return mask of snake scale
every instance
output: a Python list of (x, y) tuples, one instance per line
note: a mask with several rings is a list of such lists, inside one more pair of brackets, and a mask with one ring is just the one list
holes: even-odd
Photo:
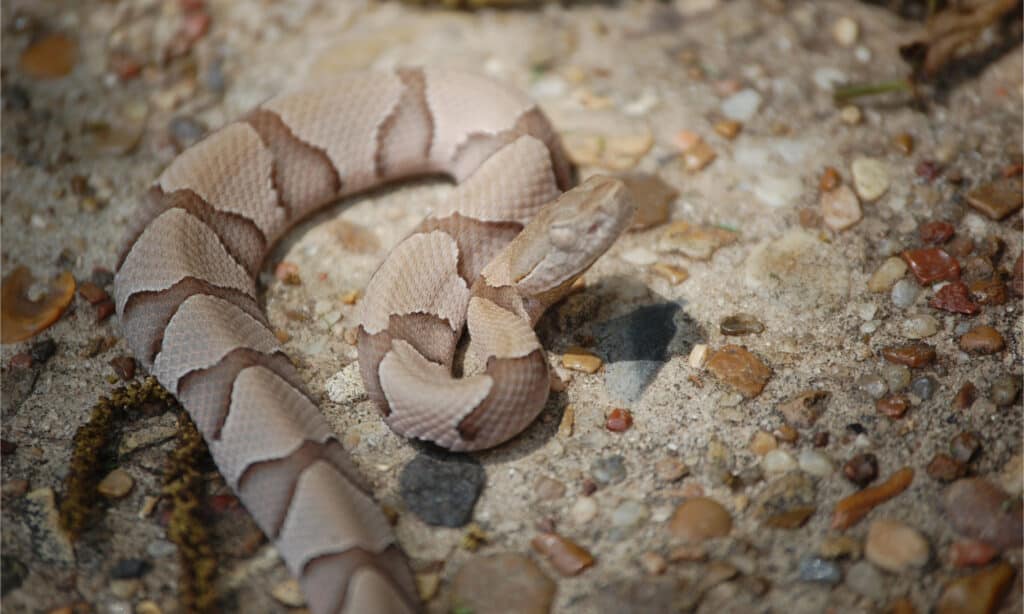
[[(450, 198), (397, 245), (370, 280), (358, 309), (359, 368), (369, 395), (393, 431), (460, 451), (496, 446), (524, 429), (542, 409), (549, 393), (549, 367), (532, 328), (545, 309), (566, 295), (571, 285), (629, 224), (634, 208), (622, 182), (598, 176), (573, 189), (573, 170), (547, 118), (531, 101), (512, 88), (479, 75), (445, 69), (401, 68), (390, 71), (349, 73), (332, 82), (280, 94), (181, 153), (158, 178), (131, 224), (116, 267), (115, 303), (128, 342), (135, 355), (185, 407), (203, 435), (220, 471), (299, 580), (313, 613), (416, 612), (421, 608), (407, 560), (368, 488), (282, 350), (259, 303), (256, 279), (268, 251), (289, 227), (321, 206), (389, 182), (420, 175), (445, 174), (458, 184)], [(453, 378), (452, 365), (465, 328), (467, 376)]]

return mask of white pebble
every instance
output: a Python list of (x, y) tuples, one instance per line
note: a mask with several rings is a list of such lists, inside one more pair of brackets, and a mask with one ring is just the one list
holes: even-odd
[(597, 505), (592, 497), (580, 497), (573, 505), (570, 511), (571, 517), (575, 523), (580, 525), (588, 523), (596, 517), (598, 510)]
[(860, 318), (867, 321), (872, 320), (877, 312), (877, 306), (873, 303), (864, 303), (857, 306), (857, 313)]
[(789, 452), (781, 449), (770, 450), (762, 459), (761, 462), (762, 468), (765, 473), (772, 474), (784, 473), (796, 469), (798, 466), (797, 462)]
[(546, 99), (559, 98), (565, 95), (568, 88), (566, 82), (560, 77), (556, 75), (548, 75), (536, 81), (530, 89), (531, 96), (535, 99)]
[(620, 255), (621, 259), (631, 264), (638, 266), (644, 266), (652, 264), (658, 260), (658, 256), (651, 250), (644, 247), (638, 247), (624, 251)]
[(832, 32), (834, 40), (840, 45), (844, 47), (851, 47), (856, 41), (859, 34), (859, 26), (855, 20), (847, 16), (842, 16), (833, 25)]
[(707, 344), (695, 344), (688, 357), (688, 363), (691, 368), (699, 369), (703, 367), (708, 355), (708, 348)]
[(905, 337), (911, 339), (919, 339), (929, 337), (938, 332), (939, 324), (935, 318), (929, 315), (919, 315), (904, 320), (901, 327), (902, 332)]
[(724, 100), (721, 106), (721, 110), (723, 114), (730, 119), (745, 122), (750, 120), (756, 113), (760, 106), (762, 98), (760, 94), (755, 89), (748, 88), (735, 93)]
[(860, 45), (854, 51), (854, 56), (857, 61), (861, 63), (866, 63), (870, 62), (872, 58), (872, 54), (870, 50), (866, 46)]
[(660, 99), (654, 91), (650, 89), (645, 89), (638, 98), (629, 102), (624, 105), (622, 110), (626, 115), (635, 116), (641, 116), (645, 115), (659, 103)]
[(798, 460), (800, 469), (809, 474), (820, 477), (824, 477), (830, 475), (833, 471), (833, 466), (831, 461), (824, 453), (811, 449), (803, 449), (799, 454)]
[(864, 200), (870, 202), (877, 200), (888, 190), (890, 183), (890, 175), (888, 165), (880, 159), (865, 157), (858, 157), (852, 162), (851, 169), (857, 194)]

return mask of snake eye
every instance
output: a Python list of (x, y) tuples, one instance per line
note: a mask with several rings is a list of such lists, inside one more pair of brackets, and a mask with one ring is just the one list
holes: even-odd
[(549, 238), (552, 244), (557, 248), (564, 250), (568, 250), (572, 248), (576, 242), (576, 238), (575, 234), (571, 228), (566, 226), (552, 226), (549, 231)]

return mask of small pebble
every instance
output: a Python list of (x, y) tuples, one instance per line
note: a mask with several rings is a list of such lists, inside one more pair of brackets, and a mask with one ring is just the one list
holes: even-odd
[(882, 356), (889, 362), (912, 368), (918, 368), (929, 365), (934, 362), (936, 355), (934, 348), (928, 344), (920, 343), (898, 346), (890, 346), (882, 349)]
[(598, 512), (598, 506), (592, 497), (580, 497), (573, 505), (570, 509), (570, 515), (574, 523), (578, 525), (585, 525), (595, 518)]
[(886, 481), (879, 485), (865, 488), (840, 500), (835, 507), (831, 524), (832, 530), (841, 530), (851, 527), (865, 517), (873, 509), (905, 491), (913, 481), (914, 470), (908, 467), (904, 467), (892, 474)]
[(271, 591), (271, 594), (275, 600), (288, 607), (295, 608), (305, 605), (305, 599), (300, 586), (295, 579), (288, 579), (274, 586)]
[(665, 456), (655, 463), (655, 471), (658, 479), (667, 482), (674, 482), (684, 477), (689, 474), (689, 468), (681, 461), (677, 457)]
[(118, 468), (107, 474), (100, 482), (97, 487), (98, 492), (104, 496), (113, 499), (118, 499), (127, 495), (131, 490), (134, 484), (134, 480), (125, 470)]
[(131, 599), (139, 589), (140, 585), (140, 581), (136, 579), (115, 579), (111, 581), (109, 586), (111, 594), (120, 599)]
[(904, 390), (909, 386), (911, 373), (909, 368), (901, 364), (893, 364), (883, 364), (881, 370), (881, 375), (885, 380), (890, 392), (898, 393)]
[(897, 419), (902, 418), (910, 406), (909, 400), (904, 395), (891, 395), (881, 399), (876, 402), (876, 410), (880, 413), (892, 419)]
[(933, 221), (922, 224), (919, 228), (919, 234), (923, 242), (930, 244), (939, 244), (946, 243), (954, 235), (955, 231), (954, 226), (948, 222), (940, 221)]
[(819, 205), (823, 222), (831, 229), (837, 232), (845, 230), (857, 224), (863, 216), (859, 200), (853, 190), (844, 184), (833, 190), (822, 192), (819, 198)]
[(970, 575), (952, 581), (947, 585), (935, 606), (934, 614), (991, 614), (997, 611), (1006, 593), (1010, 590), (1016, 570), (1010, 563), (1001, 562)]
[(954, 397), (952, 403), (953, 408), (961, 411), (970, 408), (977, 397), (977, 391), (976, 387), (973, 383), (968, 381), (963, 384)]
[(877, 519), (870, 525), (865, 544), (865, 555), (868, 560), (879, 568), (895, 573), (900, 573), (909, 569), (920, 569), (928, 563), (930, 556), (930, 548), (926, 539), (914, 528), (900, 521), (891, 519)]
[(856, 105), (847, 105), (842, 108), (839, 115), (841, 120), (845, 123), (851, 125), (855, 125), (860, 123), (862, 119), (862, 112)]
[(199, 141), (203, 137), (206, 132), (206, 127), (200, 122), (194, 118), (189, 116), (176, 116), (169, 121), (168, 129), (171, 139), (175, 146), (179, 151), (186, 149)]
[(120, 356), (110, 360), (109, 363), (118, 377), (123, 381), (128, 381), (134, 378), (136, 370), (136, 363), (135, 359), (129, 356)]
[(825, 539), (821, 544), (818, 550), (819, 555), (825, 558), (834, 559), (844, 558), (855, 559), (859, 559), (862, 553), (862, 545), (857, 539), (848, 535), (837, 535)]
[(472, 456), (421, 452), (404, 466), (399, 473), (399, 493), (409, 510), (426, 523), (433, 526), (458, 527), (465, 525), (472, 519), (473, 508), (484, 486), (486, 474), (481, 464)]
[(633, 423), (632, 413), (625, 409), (619, 408), (615, 408), (606, 417), (605, 427), (610, 431), (615, 432), (623, 432), (629, 429)]
[(751, 451), (759, 456), (763, 456), (772, 451), (777, 449), (778, 445), (774, 436), (769, 432), (759, 430), (753, 434), (749, 447)]
[(776, 449), (770, 451), (765, 454), (761, 461), (761, 468), (768, 474), (778, 474), (788, 472), (798, 468), (798, 463), (790, 453), (781, 449)]
[(548, 559), (551, 564), (561, 575), (568, 577), (577, 575), (594, 564), (594, 559), (588, 551), (572, 541), (555, 533), (542, 533), (531, 539), (531, 544), (534, 550)]
[(879, 602), (886, 597), (888, 582), (875, 566), (865, 561), (858, 561), (848, 568), (845, 584), (854, 592)]
[(817, 477), (825, 477), (831, 474), (834, 470), (831, 460), (824, 453), (811, 449), (803, 449), (798, 456), (798, 463), (801, 470)]
[(959, 462), (950, 455), (943, 453), (937, 453), (930, 461), (926, 469), (927, 474), (933, 479), (937, 481), (947, 483), (952, 482), (964, 476), (967, 470), (966, 466)]
[(922, 285), (929, 285), (938, 281), (955, 281), (959, 279), (960, 273), (960, 267), (957, 259), (951, 256), (945, 251), (939, 248), (932, 247), (907, 250), (900, 254), (918, 281)]
[(1000, 352), (1005, 348), (1005, 342), (1002, 335), (995, 329), (986, 325), (981, 325), (975, 327), (959, 338), (959, 347), (968, 353), (985, 355)]
[(832, 27), (832, 35), (834, 40), (842, 47), (851, 47), (856, 43), (859, 35), (859, 25), (855, 20), (847, 16), (842, 16), (835, 21)]
[(754, 315), (743, 313), (739, 313), (724, 317), (720, 322), (720, 331), (723, 335), (732, 336), (740, 336), (752, 334), (759, 334), (765, 330), (764, 325)]
[(961, 281), (954, 281), (942, 287), (929, 302), (929, 305), (934, 308), (956, 313), (967, 315), (974, 315), (980, 311), (980, 306), (971, 299), (970, 292), (966, 284)]
[(673, 285), (678, 285), (689, 278), (689, 273), (687, 269), (678, 267), (664, 263), (659, 262), (651, 265), (651, 271), (664, 278)]
[(930, 400), (934, 394), (938, 385), (935, 379), (930, 376), (919, 376), (911, 381), (910, 389), (911, 393), (924, 401)]
[(996, 377), (992, 382), (990, 390), (990, 398), (998, 407), (1005, 407), (1011, 405), (1017, 398), (1020, 392), (1020, 376), (1016, 376), (1008, 374), (1004, 374)]
[(723, 537), (730, 533), (732, 526), (732, 519), (728, 511), (715, 500), (705, 497), (695, 497), (687, 500), (678, 506), (669, 522), (669, 530), (676, 537), (690, 543), (700, 543), (712, 538)]
[(1024, 200), (1022, 180), (1020, 176), (1003, 178), (980, 186), (967, 194), (966, 198), (969, 205), (993, 220), (1001, 220), (1021, 209)]
[(591, 475), (596, 482), (602, 485), (609, 485), (618, 483), (625, 479), (627, 472), (624, 462), (624, 457), (620, 455), (614, 455), (595, 460), (591, 465), (590, 470)]
[(876, 158), (859, 157), (854, 160), (851, 166), (854, 186), (858, 195), (865, 201), (870, 202), (877, 200), (888, 190), (890, 183), (889, 168), (885, 162)]
[(909, 339), (921, 339), (929, 337), (936, 334), (939, 329), (939, 322), (933, 317), (929, 315), (918, 315), (907, 318), (901, 322), (901, 332), (903, 336)]
[(722, 102), (721, 111), (727, 118), (741, 122), (747, 122), (754, 117), (760, 107), (762, 99), (761, 95), (755, 90), (748, 88), (731, 95)]
[(856, 382), (857, 388), (863, 392), (872, 399), (877, 400), (883, 397), (888, 391), (888, 387), (886, 381), (881, 377), (877, 375), (863, 375)]
[(619, 504), (612, 512), (610, 517), (612, 527), (609, 537), (614, 540), (621, 540), (644, 524), (650, 518), (650, 513), (647, 507), (642, 503), (638, 501), (627, 499)]
[(706, 366), (710, 372), (748, 398), (755, 397), (762, 391), (772, 373), (771, 369), (753, 354), (741, 346), (733, 345), (726, 345), (711, 355), (707, 362)]
[(451, 600), (470, 612), (488, 612), (498, 604), (507, 611), (540, 614), (550, 611), (555, 597), (556, 585), (541, 569), (532, 558), (524, 554), (506, 552), (474, 556), (463, 565), (451, 580)]
[(32, 359), (37, 364), (45, 364), (56, 353), (57, 345), (53, 339), (47, 338), (32, 344), (28, 352)]
[(566, 487), (563, 483), (557, 480), (542, 476), (534, 482), (534, 493), (539, 500), (551, 500), (560, 498), (565, 495)]
[(725, 138), (731, 140), (737, 137), (742, 129), (743, 123), (738, 121), (725, 119), (715, 122), (713, 128), (716, 133)]
[(596, 356), (584, 349), (579, 347), (572, 347), (562, 356), (562, 364), (565, 368), (590, 374), (596, 373), (602, 367), (602, 360)]
[(995, 484), (983, 478), (965, 478), (956, 481), (946, 489), (942, 496), (942, 507), (949, 522), (957, 532), (964, 536), (985, 541), (1000, 549), (1019, 548), (1024, 540), (1024, 519), (1021, 502), (1018, 498), (1012, 497)]
[(892, 286), (890, 296), (893, 304), (900, 308), (907, 308), (914, 304), (921, 293), (921, 288), (911, 280), (905, 279), (901, 279)]
[(876, 455), (869, 453), (859, 454), (850, 459), (843, 467), (843, 474), (848, 480), (861, 488), (865, 487), (876, 479), (878, 474), (878, 461)]
[(832, 561), (827, 559), (814, 556), (810, 556), (800, 560), (798, 572), (800, 581), (820, 583), (830, 585), (837, 585), (842, 579), (842, 573), (840, 567)]

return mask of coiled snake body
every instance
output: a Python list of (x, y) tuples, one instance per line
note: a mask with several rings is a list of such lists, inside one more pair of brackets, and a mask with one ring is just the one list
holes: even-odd
[[(279, 95), (183, 152), (161, 175), (128, 232), (115, 279), (115, 302), (129, 345), (138, 358), (185, 407), (204, 436), (218, 468), (301, 583), (313, 613), (413, 612), (421, 609), (407, 562), (369, 491), (281, 349), (257, 300), (256, 276), (269, 249), (290, 226), (322, 205), (387, 182), (423, 174), (445, 173), (459, 184), (447, 204), (423, 221), (388, 257), (371, 279), (359, 308), (359, 362), (366, 388), (393, 430), (459, 451), (495, 446), (517, 434), (537, 416), (549, 393), (549, 369), (532, 327), (546, 308), (564, 297), (573, 281), (607, 249), (632, 218), (632, 205), (621, 182), (597, 177), (570, 191), (573, 172), (546, 117), (523, 95), (487, 78), (457, 71), (411, 68), (350, 74), (333, 83)], [(451, 377), (453, 357), (464, 328), (468, 330), (467, 360), (480, 368), (463, 378)]]

